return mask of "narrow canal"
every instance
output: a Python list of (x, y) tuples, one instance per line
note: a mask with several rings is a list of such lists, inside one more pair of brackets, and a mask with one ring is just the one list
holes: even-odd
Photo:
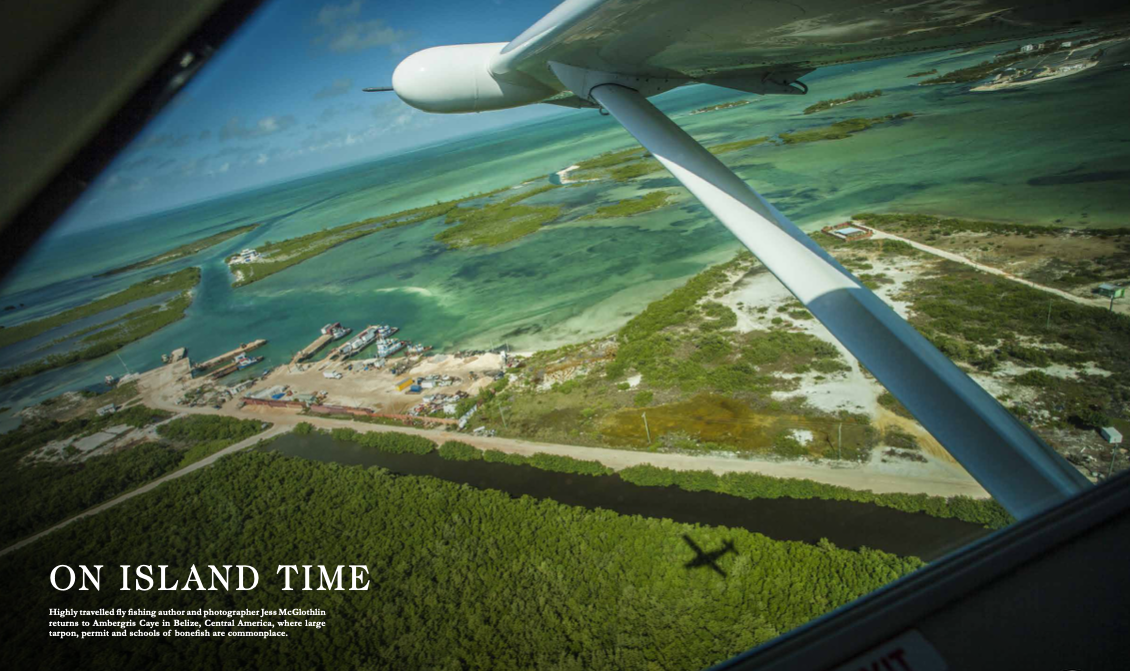
[(991, 532), (975, 524), (952, 519), (935, 518), (922, 513), (908, 513), (864, 503), (810, 499), (747, 499), (710, 492), (693, 492), (671, 487), (638, 486), (621, 480), (617, 475), (596, 476), (555, 473), (530, 467), (480, 461), (458, 461), (442, 459), (436, 452), (426, 455), (392, 454), (321, 434), (296, 435), (288, 432), (264, 448), (289, 456), (368, 467), (381, 467), (400, 474), (430, 476), (479, 488), (499, 490), (513, 495), (552, 499), (565, 504), (704, 525), (738, 527), (776, 539), (814, 543), (823, 537), (844, 548), (870, 547), (905, 556), (912, 555), (930, 561)]

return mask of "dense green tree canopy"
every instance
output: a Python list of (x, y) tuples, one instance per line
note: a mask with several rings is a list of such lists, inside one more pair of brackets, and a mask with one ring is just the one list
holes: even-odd
[[(184, 668), (685, 669), (705, 667), (795, 627), (921, 566), (920, 561), (864, 549), (858, 552), (769, 539), (743, 530), (682, 524), (509, 496), (423, 477), (394, 476), (385, 471), (314, 462), (260, 452), (245, 452), (172, 482), (105, 513), (81, 521), (0, 560), (10, 601), (21, 605), (0, 615), (5, 643), (2, 660), (6, 668)], [(265, 642), (245, 639), (123, 638), (44, 642), (44, 615), (50, 607), (191, 608), (321, 608), (328, 612), (328, 629), (291, 629), (289, 637)], [(101, 592), (55, 592), (46, 580), (51, 567), (61, 564), (169, 564), (183, 576), (189, 564), (251, 564), (259, 570), (263, 583), (251, 592), (121, 592), (119, 572), (106, 573)], [(367, 564), (373, 587), (365, 592), (281, 592), (276, 565), (291, 564)], [(719, 560), (728, 577), (684, 566), (694, 555), (682, 538), (685, 533), (708, 552), (731, 540), (738, 553)]]

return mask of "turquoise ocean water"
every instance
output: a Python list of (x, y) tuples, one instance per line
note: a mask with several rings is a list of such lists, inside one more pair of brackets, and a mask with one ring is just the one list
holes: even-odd
[[(707, 265), (728, 258), (738, 247), (729, 234), (665, 173), (629, 184), (596, 183), (542, 194), (529, 202), (560, 202), (569, 206), (563, 219), (524, 239), (494, 248), (447, 250), (433, 240), (442, 220), (379, 233), (345, 245), (253, 285), (233, 290), (223, 258), (239, 249), (408, 208), (537, 179), (604, 151), (635, 146), (631, 137), (611, 119), (589, 111), (579, 111), (97, 229), (43, 240), (0, 288), (0, 305), (25, 304), (25, 309), (0, 313), (0, 324), (8, 325), (48, 315), (128, 286), (140, 279), (196, 264), (204, 275), (187, 318), (110, 356), (47, 373), (0, 388), (0, 427), (10, 427), (15, 410), (66, 390), (97, 387), (105, 375), (160, 366), (160, 354), (185, 345), (198, 361), (258, 337), (271, 340), (261, 351), (269, 365), (281, 363), (312, 340), (323, 323), (337, 321), (354, 327), (387, 322), (401, 325), (403, 337), (445, 349), (506, 343), (518, 349), (537, 349), (612, 332), (646, 304)], [(976, 63), (1012, 45), (972, 52), (932, 54), (829, 69), (808, 76), (809, 96), (760, 98), (698, 85), (660, 97), (659, 105), (702, 142), (713, 143), (821, 126), (845, 118), (913, 111), (914, 119), (881, 126), (845, 140), (793, 146), (760, 146), (722, 159), (796, 222), (809, 229), (863, 211), (909, 211), (998, 220), (1104, 227), (1130, 225), (1130, 65), (1130, 53), (1109, 51), (1104, 64), (1077, 76), (1002, 92), (972, 93), (967, 86), (920, 87), (907, 74), (933, 68), (943, 72)], [(175, 263), (102, 279), (94, 275), (225, 229), (260, 221), (260, 228)], [(575, 221), (593, 209), (651, 188), (675, 188), (680, 194), (675, 206), (626, 220)], [(805, 117), (800, 111), (814, 101), (879, 87), (884, 96)], [(55, 350), (37, 351), (75, 326), (0, 351), (0, 368)], [(753, 97), (751, 105), (691, 116), (687, 113), (706, 104)]]

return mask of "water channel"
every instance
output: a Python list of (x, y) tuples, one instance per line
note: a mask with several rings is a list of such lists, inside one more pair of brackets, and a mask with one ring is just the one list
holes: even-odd
[(392, 454), (321, 434), (298, 435), (287, 432), (264, 448), (290, 456), (349, 465), (384, 468), (399, 474), (430, 476), (479, 488), (499, 490), (513, 495), (552, 499), (564, 504), (704, 525), (738, 527), (776, 539), (814, 543), (823, 537), (844, 548), (870, 547), (905, 556), (912, 555), (930, 561), (992, 532), (975, 524), (854, 502), (813, 499), (747, 499), (711, 492), (693, 492), (671, 487), (638, 486), (621, 480), (617, 475), (595, 476), (556, 473), (530, 467), (480, 461), (457, 461), (444, 459), (437, 455)]

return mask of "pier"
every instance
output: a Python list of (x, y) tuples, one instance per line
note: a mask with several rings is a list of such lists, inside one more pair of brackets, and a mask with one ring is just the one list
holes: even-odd
[(241, 354), (247, 353), (268, 343), (267, 339), (259, 339), (242, 345), (239, 348), (195, 365), (194, 368), (199, 371), (204, 371), (226, 362), (230, 362), (235, 357)]
[(291, 365), (296, 364), (312, 356), (316, 353), (333, 339), (332, 334), (323, 334), (305, 348), (298, 352), (292, 360)]

